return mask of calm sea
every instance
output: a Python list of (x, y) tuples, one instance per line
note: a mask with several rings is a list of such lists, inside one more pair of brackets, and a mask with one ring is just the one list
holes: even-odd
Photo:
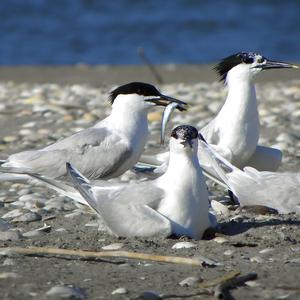
[(78, 63), (97, 64), (140, 64), (141, 60), (137, 53), (138, 47), (143, 47), (148, 58), (155, 63), (208, 63), (241, 50), (251, 50), (260, 52), (271, 58), (292, 61), (300, 61), (300, 0), (294, 0), (155, 0), (45, 0), (0, 0), (0, 65), (37, 64), (74, 64)]

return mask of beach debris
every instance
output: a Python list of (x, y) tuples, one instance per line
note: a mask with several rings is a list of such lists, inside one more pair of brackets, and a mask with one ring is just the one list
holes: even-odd
[(215, 214), (226, 216), (228, 216), (230, 212), (229, 211), (228, 207), (218, 201), (214, 200), (211, 200), (210, 204), (211, 204), (212, 209), (217, 213)]
[(300, 256), (299, 258), (295, 258), (286, 260), (285, 263), (289, 263), (300, 264)]
[(274, 251), (274, 248), (266, 248), (261, 250), (258, 252), (261, 254), (266, 254)]
[(117, 250), (121, 249), (124, 245), (123, 243), (114, 243), (101, 247), (103, 250)]
[(198, 260), (202, 261), (204, 266), (222, 266), (223, 264), (219, 262), (215, 261), (217, 260), (210, 259), (199, 254), (198, 254), (193, 257), (196, 259), (200, 259)]
[(168, 263), (181, 264), (196, 266), (215, 266), (220, 264), (212, 260), (199, 256), (192, 258), (181, 257), (175, 256), (170, 256), (156, 255), (144, 253), (125, 251), (102, 251), (98, 252), (94, 251), (76, 250), (62, 249), (58, 248), (36, 247), (25, 248), (19, 247), (8, 247), (4, 248), (0, 248), (0, 253), (3, 255), (18, 254), (29, 255), (31, 256), (35, 254), (38, 255), (45, 255), (66, 256), (72, 256), (84, 258), (91, 260), (91, 259), (95, 259), (95, 260), (106, 257), (126, 258), (131, 259), (142, 260)]
[(184, 249), (195, 248), (197, 245), (191, 242), (179, 242), (175, 244), (172, 247), (172, 249)]
[(238, 276), (234, 276), (231, 278), (227, 278), (221, 283), (217, 285), (214, 289), (214, 295), (219, 299), (232, 299), (229, 290), (245, 284), (245, 282), (254, 280), (258, 277), (256, 273), (249, 273), (249, 274), (242, 276), (236, 275)]
[(203, 281), (200, 277), (190, 276), (192, 277), (188, 277), (181, 281), (179, 283), (180, 286), (184, 286), (188, 287), (190, 286), (194, 286), (198, 283), (199, 283)]
[(63, 298), (78, 299), (82, 300), (87, 298), (87, 296), (85, 292), (81, 289), (80, 288), (76, 288), (72, 286), (59, 285), (57, 286), (52, 287), (46, 292), (46, 296), (55, 297), (57, 300), (57, 297)]
[(29, 211), (31, 212), (28, 212), (24, 214), (14, 218), (12, 221), (13, 222), (33, 222), (38, 221), (42, 219), (41, 215), (35, 212)]
[(0, 274), (0, 279), (6, 279), (10, 278), (15, 279), (20, 277), (21, 276), (14, 272), (3, 272), (1, 273)]
[(24, 210), (19, 208), (15, 209), (14, 209), (8, 212), (2, 216), (2, 219), (12, 219), (23, 215), (24, 214)]
[(9, 230), (12, 226), (12, 225), (2, 218), (0, 218), (0, 232)]
[(264, 259), (258, 256), (253, 256), (255, 257), (250, 257), (250, 262), (261, 263), (265, 262), (264, 261)]
[(233, 255), (235, 251), (231, 249), (229, 249), (225, 251), (224, 252), (223, 254), (227, 256), (232, 256)]
[(136, 300), (161, 300), (164, 298), (161, 295), (156, 292), (152, 291), (145, 291), (143, 292), (135, 298), (133, 299)]
[(9, 231), (0, 232), (0, 241), (16, 241), (21, 239), (22, 238), (22, 234), (17, 230), (7, 230)]
[(127, 289), (123, 287), (120, 287), (116, 289), (111, 293), (112, 295), (119, 294), (127, 294), (128, 292), (128, 290)]
[(216, 237), (212, 240), (220, 244), (228, 243), (229, 241), (229, 240), (223, 237), (219, 236)]
[(47, 226), (45, 223), (43, 227), (28, 231), (29, 232), (23, 233), (24, 238), (25, 237), (31, 237), (43, 235), (43, 234), (48, 233), (51, 231), (52, 227), (48, 225)]
[(3, 263), (3, 266), (10, 266), (15, 265), (15, 260), (14, 260), (10, 258), (6, 258)]

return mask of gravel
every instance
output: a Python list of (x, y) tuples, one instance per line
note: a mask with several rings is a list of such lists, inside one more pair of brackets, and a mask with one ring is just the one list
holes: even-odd
[[(51, 256), (44, 257), (16, 256), (8, 259), (5, 255), (0, 256), (1, 274), (0, 286), (2, 299), (47, 299), (51, 297), (70, 297), (82, 299), (161, 299), (166, 295), (181, 296), (190, 299), (200, 299), (193, 295), (199, 292), (198, 280), (211, 280), (233, 270), (239, 270), (243, 275), (252, 272), (258, 273), (258, 279), (230, 292), (236, 299), (299, 299), (300, 219), (297, 215), (262, 214), (228, 205), (226, 191), (209, 181), (208, 186), (214, 200), (223, 200), (221, 205), (215, 203), (219, 225), (213, 236), (201, 241), (191, 240), (185, 237), (132, 239), (116, 238), (98, 230), (99, 226), (96, 216), (86, 209), (34, 182), (22, 183), (0, 182), (0, 240), (3, 247), (17, 246), (26, 247), (30, 246), (96, 250), (103, 251), (103, 249), (151, 253), (155, 254), (190, 257), (203, 257), (216, 262), (215, 267), (199, 267), (122, 259), (114, 259), (95, 261), (72, 259), (63, 259)], [(114, 86), (101, 86), (97, 88), (86, 85), (61, 86), (54, 84), (16, 84), (9, 82), (0, 84), (0, 160), (15, 152), (45, 146), (93, 124), (107, 115), (110, 109), (106, 93)], [(261, 121), (261, 144), (277, 146), (283, 150), (284, 158), (280, 171), (300, 171), (300, 80), (258, 84), (257, 91)], [(226, 92), (220, 82), (191, 84), (168, 84), (161, 87), (162, 91), (190, 103), (188, 112), (174, 114), (169, 130), (175, 125), (188, 124), (201, 128), (209, 121), (222, 105)], [(147, 153), (156, 153), (165, 150), (159, 143), (159, 135), (161, 110), (154, 110), (149, 116), (152, 137), (146, 148)], [(129, 171), (116, 180), (129, 181), (141, 178), (136, 173)], [(201, 299), (211, 299), (210, 295), (202, 295)]]

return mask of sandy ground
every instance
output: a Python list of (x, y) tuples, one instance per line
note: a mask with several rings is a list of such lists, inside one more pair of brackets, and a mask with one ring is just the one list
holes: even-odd
[[(41, 227), (45, 223), (51, 227), (51, 231), (34, 237), (19, 239), (15, 241), (0, 241), (1, 247), (22, 246), (52, 247), (70, 249), (102, 250), (102, 247), (114, 243), (123, 243), (121, 250), (174, 256), (193, 257), (200, 255), (220, 263), (217, 267), (201, 267), (118, 258), (110, 258), (96, 261), (73, 258), (61, 258), (50, 256), (43, 257), (15, 255), (11, 257), (0, 256), (0, 281), (1, 299), (58, 299), (58, 296), (50, 297), (45, 294), (55, 285), (69, 285), (79, 289), (78, 299), (145, 299), (160, 299), (146, 294), (144, 298), (140, 297), (143, 292), (152, 291), (166, 299), (214, 299), (213, 292), (209, 291), (210, 295), (196, 295), (202, 292), (197, 283), (191, 286), (178, 285), (182, 280), (192, 276), (205, 281), (217, 278), (231, 271), (239, 271), (243, 276), (254, 271), (258, 276), (256, 280), (231, 290), (225, 299), (300, 299), (300, 293), (300, 221), (299, 216), (255, 213), (243, 210), (232, 210), (228, 216), (219, 216), (219, 227), (216, 233), (205, 240), (197, 241), (184, 238), (168, 238), (128, 239), (112, 237), (100, 231), (94, 226), (84, 226), (88, 224), (95, 224), (97, 218), (89, 213), (68, 216), (76, 207), (69, 202), (64, 210), (45, 213), (40, 221), (24, 223), (13, 223), (14, 227), (21, 227), (24, 232)], [(23, 116), (16, 118), (2, 114), (0, 132), (1, 138), (19, 130), (21, 125), (31, 120), (34, 116)], [(1, 183), (1, 191), (7, 191), (8, 199), (18, 197), (9, 183)], [(173, 249), (172, 245), (183, 241), (193, 242), (194, 247), (189, 249)], [(290, 160), (296, 159), (295, 165), (286, 167), (289, 169), (300, 166), (299, 158), (296, 153), (289, 153)], [(35, 187), (45, 197), (50, 197), (53, 193), (42, 187)], [(127, 293), (112, 295), (113, 290), (123, 286)], [(2, 215), (10, 210), (1, 203), (0, 210)], [(210, 184), (213, 192), (224, 194), (222, 190)], [(14, 151), (23, 150), (25, 146), (17, 145)], [(34, 119), (38, 124), (44, 120)], [(94, 83), (93, 74), (90, 78), (92, 84)], [(2, 67), (0, 79), (4, 77)], [(193, 73), (188, 79), (194, 80)], [(275, 130), (272, 134), (280, 134)], [(278, 81), (277, 77), (270, 80)]]
[[(113, 66), (101, 65), (97, 66), (81, 65), (76, 66), (32, 66), (0, 67), (0, 81), (12, 81), (16, 83), (47, 83), (70, 84), (89, 84), (95, 86), (106, 84), (120, 85), (132, 81), (142, 81), (152, 83), (157, 83), (152, 71), (146, 66), (142, 65), (131, 65)], [(159, 74), (164, 83), (188, 83), (211, 82), (216, 80), (216, 76), (213, 70), (214, 65), (182, 65), (171, 64), (167, 65), (159, 65), (154, 68)], [(279, 73), (275, 70), (266, 72), (260, 76), (260, 82), (267, 82), (277, 80), (289, 80), (299, 78), (295, 73), (288, 70), (280, 70)]]

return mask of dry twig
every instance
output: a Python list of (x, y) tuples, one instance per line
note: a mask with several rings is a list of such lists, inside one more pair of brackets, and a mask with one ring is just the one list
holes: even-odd
[(94, 251), (74, 250), (54, 248), (40, 247), (32, 247), (28, 248), (16, 247), (9, 247), (7, 248), (0, 248), (0, 252), (3, 255), (15, 254), (32, 255), (48, 255), (69, 256), (73, 256), (91, 259), (97, 259), (107, 257), (112, 257), (133, 259), (142, 260), (149, 260), (151, 261), (168, 263), (183, 264), (195, 266), (202, 266), (207, 265), (207, 262), (203, 260), (195, 258), (189, 258), (173, 256), (166, 256), (143, 253), (124, 251), (99, 251), (101, 252)]

